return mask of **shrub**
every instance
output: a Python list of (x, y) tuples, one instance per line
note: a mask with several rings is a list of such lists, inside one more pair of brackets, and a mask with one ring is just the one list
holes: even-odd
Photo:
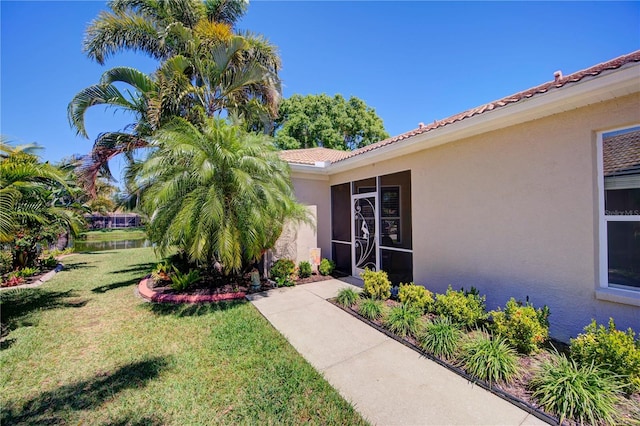
[(602, 365), (607, 369), (623, 377), (626, 392), (631, 393), (640, 389), (640, 341), (636, 340), (634, 331), (630, 328), (625, 332), (616, 329), (614, 321), (611, 317), (607, 328), (603, 325), (598, 326), (595, 320), (584, 328), (584, 333), (578, 335), (575, 339), (571, 339), (570, 353), (572, 357), (582, 365), (593, 363)]
[(11, 273), (10, 276), (13, 276), (26, 278), (37, 274), (41, 271), (37, 268), (33, 267), (25, 267), (23, 268), (18, 270)]
[(421, 286), (411, 283), (409, 284), (400, 284), (398, 296), (400, 302), (404, 304), (408, 304), (423, 312), (430, 310), (434, 301), (432, 292)]
[(486, 297), (481, 297), (475, 292), (464, 293), (463, 291), (453, 291), (450, 285), (445, 294), (437, 294), (434, 303), (434, 311), (441, 316), (447, 316), (455, 323), (471, 328), (487, 318), (484, 302)]
[(375, 320), (380, 319), (383, 315), (384, 310), (384, 306), (382, 301), (369, 298), (365, 298), (361, 300), (358, 306), (358, 310), (361, 316), (367, 319), (371, 320)]
[(0, 275), (10, 271), (12, 269), (13, 261), (13, 256), (11, 251), (9, 250), (4, 250), (0, 249)]
[(198, 270), (191, 270), (187, 273), (181, 273), (174, 265), (174, 273), (171, 278), (171, 286), (174, 290), (179, 291), (183, 291), (201, 279), (200, 275)]
[(504, 311), (498, 310), (489, 312), (493, 319), (493, 332), (504, 337), (519, 353), (528, 354), (538, 351), (540, 347), (548, 338), (549, 325), (548, 320), (549, 311), (547, 306), (536, 309), (528, 302), (524, 305), (511, 298), (506, 304)]
[(312, 274), (312, 267), (310, 262), (306, 261), (301, 261), (298, 266), (298, 276), (301, 278), (306, 278), (311, 276)]
[(319, 273), (324, 276), (329, 275), (333, 272), (335, 268), (335, 264), (332, 260), (324, 258), (323, 258), (319, 266)]
[(518, 359), (516, 351), (508, 345), (505, 339), (499, 336), (492, 337), (483, 333), (477, 333), (463, 344), (461, 357), (462, 365), (468, 373), (488, 382), (490, 386), (493, 383), (502, 381), (509, 382), (518, 375)]
[(53, 256), (49, 255), (48, 257), (41, 259), (40, 264), (43, 267), (48, 268), (52, 268), (57, 266), (58, 265), (58, 261)]
[(569, 360), (566, 356), (556, 354), (549, 360), (542, 363), (538, 371), (529, 383), (529, 387), (533, 392), (532, 397), (537, 400), (544, 409), (558, 416), (560, 425), (567, 417), (581, 424), (615, 424), (616, 403), (618, 399), (619, 387), (610, 372), (599, 369), (594, 363), (579, 365), (573, 360)]
[(2, 282), (1, 286), (4, 287), (11, 287), (21, 285), (25, 283), (25, 279), (24, 278), (20, 276), (10, 275), (6, 280)]
[(270, 274), (273, 279), (277, 281), (282, 278), (288, 279), (295, 271), (295, 262), (289, 259), (283, 258), (274, 262), (270, 270)]
[(409, 335), (417, 335), (419, 328), (421, 312), (414, 307), (409, 305), (403, 304), (403, 305), (392, 308), (385, 322), (385, 326), (393, 333), (399, 335), (397, 336), (405, 337)]
[(295, 285), (295, 281), (290, 277), (292, 276), (289, 276), (285, 277), (280, 277), (276, 278), (276, 283), (277, 287), (290, 287)]
[(452, 359), (459, 346), (460, 340), (463, 334), (459, 327), (446, 317), (437, 317), (436, 319), (427, 322), (418, 340), (422, 349), (436, 356)]
[(343, 305), (341, 306), (349, 307), (355, 304), (355, 303), (359, 297), (359, 293), (350, 288), (344, 288), (339, 291), (337, 296), (337, 300), (338, 304)]
[(389, 298), (391, 293), (391, 284), (385, 271), (373, 271), (366, 269), (361, 275), (364, 281), (364, 292), (372, 298), (380, 300), (385, 300)]

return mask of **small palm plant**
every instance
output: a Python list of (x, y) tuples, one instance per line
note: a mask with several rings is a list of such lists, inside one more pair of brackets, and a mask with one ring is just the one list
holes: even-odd
[(174, 290), (179, 291), (183, 291), (190, 287), (201, 279), (200, 274), (198, 270), (191, 270), (187, 273), (181, 273), (174, 265), (174, 273), (171, 278), (171, 286)]

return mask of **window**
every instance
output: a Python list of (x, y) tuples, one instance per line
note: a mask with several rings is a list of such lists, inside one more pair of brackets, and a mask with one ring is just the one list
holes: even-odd
[(381, 212), (380, 212), (382, 235), (382, 246), (388, 245), (390, 244), (385, 244), (385, 240), (392, 244), (401, 244), (401, 231), (400, 226), (401, 222), (400, 207), (400, 186), (383, 186), (380, 191), (381, 195), (380, 204)]
[(600, 207), (600, 246), (601, 286), (606, 288), (640, 292), (640, 126), (601, 134), (598, 139)]

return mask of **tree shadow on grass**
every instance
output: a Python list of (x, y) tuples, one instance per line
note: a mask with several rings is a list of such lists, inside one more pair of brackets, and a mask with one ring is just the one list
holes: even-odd
[(133, 264), (130, 268), (114, 271), (110, 273), (112, 274), (135, 273), (145, 275), (149, 273), (153, 270), (158, 263), (152, 262), (142, 263), (134, 265)]
[(228, 301), (213, 303), (191, 304), (156, 303), (151, 303), (145, 304), (145, 308), (149, 309), (153, 313), (157, 315), (170, 315), (178, 317), (185, 317), (206, 315), (211, 313), (233, 309), (234, 309), (249, 302), (243, 299), (241, 300)]
[[(28, 326), (33, 325), (37, 320), (37, 315), (39, 311), (61, 308), (77, 308), (86, 305), (89, 299), (77, 299), (77, 294), (74, 290), (62, 291), (47, 291), (37, 288), (35, 289), (17, 289), (0, 293), (0, 318), (2, 325), (1, 337), (5, 336), (11, 331), (21, 326)], [(76, 299), (67, 300), (72, 297), (76, 297)]]
[(86, 262), (78, 262), (76, 263), (64, 264), (63, 270), (67, 271), (80, 269), (95, 268), (97, 267), (95, 266), (91, 266), (90, 263)]
[(149, 381), (155, 378), (168, 364), (166, 358), (155, 357), (126, 365), (110, 373), (100, 374), (88, 380), (78, 382), (60, 387), (54, 390), (43, 392), (22, 404), (17, 401), (10, 401), (2, 405), (0, 419), (2, 424), (14, 424), (18, 423), (31, 424), (63, 424), (73, 411), (88, 410), (98, 407), (106, 401), (113, 399), (116, 394), (125, 389), (132, 388), (141, 388)]
[(97, 293), (104, 293), (108, 291), (137, 284), (140, 280), (140, 278), (132, 278), (134, 279), (127, 280), (96, 287), (91, 290), (92, 292)]

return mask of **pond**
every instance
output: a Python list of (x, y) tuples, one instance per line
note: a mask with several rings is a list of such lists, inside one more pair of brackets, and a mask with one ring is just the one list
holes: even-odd
[(71, 243), (70, 246), (75, 248), (75, 252), (96, 251), (100, 251), (122, 249), (126, 249), (148, 247), (152, 245), (148, 240), (144, 239), (119, 240), (115, 241), (90, 241), (76, 240)]

